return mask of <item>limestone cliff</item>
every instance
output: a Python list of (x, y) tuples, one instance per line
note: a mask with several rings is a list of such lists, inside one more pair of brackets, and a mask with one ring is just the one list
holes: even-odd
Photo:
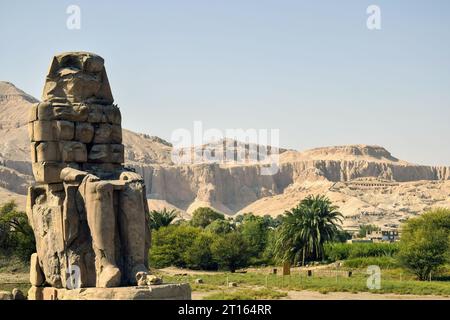
[[(123, 130), (126, 165), (133, 167), (144, 176), (150, 205), (176, 207), (189, 213), (199, 206), (208, 205), (228, 214), (232, 214), (250, 210), (260, 214), (280, 214), (307, 193), (327, 192), (333, 183), (349, 181), (359, 178), (369, 177), (409, 184), (417, 181), (442, 182), (450, 180), (450, 167), (423, 166), (413, 164), (397, 159), (381, 146), (356, 145), (319, 148), (300, 152), (292, 150), (282, 150), (278, 173), (272, 176), (259, 175), (261, 168), (257, 165), (206, 164), (174, 165), (171, 159), (172, 146), (162, 139), (132, 132), (128, 130)], [(26, 94), (9, 83), (0, 82), (0, 114), (2, 118), (2, 127), (0, 127), (0, 187), (24, 195), (26, 185), (32, 180), (29, 158), (29, 147), (26, 127), (28, 108), (37, 100)], [(347, 215), (361, 212), (367, 204), (361, 193), (349, 196), (344, 207), (348, 209)], [(372, 207), (378, 209), (384, 206), (391, 207), (387, 212), (395, 211), (394, 202), (385, 197)], [(433, 194), (438, 204), (444, 198), (448, 199), (450, 194)], [(403, 191), (398, 191), (398, 197), (402, 197)], [(283, 202), (283, 197), (291, 200)], [(372, 192), (366, 190), (364, 194)]]

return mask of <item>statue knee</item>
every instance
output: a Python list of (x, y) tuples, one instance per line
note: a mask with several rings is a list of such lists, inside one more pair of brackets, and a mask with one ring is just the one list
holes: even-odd
[(110, 193), (113, 191), (113, 187), (112, 184), (109, 183), (104, 181), (101, 181), (96, 183), (96, 187), (95, 189), (96, 193), (103, 194)]

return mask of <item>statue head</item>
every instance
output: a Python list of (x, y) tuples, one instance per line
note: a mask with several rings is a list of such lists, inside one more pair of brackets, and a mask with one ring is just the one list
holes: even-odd
[(42, 100), (49, 102), (74, 104), (83, 103), (93, 103), (97, 104), (108, 105), (113, 103), (113, 99), (106, 72), (104, 65), (104, 59), (96, 54), (85, 52), (70, 52), (60, 54), (54, 57), (47, 75), (43, 93)]

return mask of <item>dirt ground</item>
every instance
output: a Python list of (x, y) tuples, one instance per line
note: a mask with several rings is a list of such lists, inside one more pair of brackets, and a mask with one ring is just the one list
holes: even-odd
[[(412, 295), (390, 294), (377, 294), (366, 292), (353, 293), (347, 292), (331, 292), (324, 294), (319, 292), (303, 290), (304, 291), (287, 291), (288, 296), (281, 300), (450, 300), (450, 297), (431, 295)], [(29, 280), (29, 273), (0, 273), (0, 283), (27, 283)], [(180, 274), (198, 275), (205, 274), (217, 274), (221, 272), (210, 272), (173, 268), (163, 268), (164, 273), (173, 275)], [(220, 292), (220, 290), (213, 290), (206, 292), (192, 291), (192, 300), (202, 300), (204, 297), (214, 293)], [(246, 288), (250, 288), (247, 285)]]
[[(450, 297), (431, 295), (411, 295), (389, 294), (377, 294), (366, 292), (355, 293), (343, 292), (332, 292), (325, 294), (319, 292), (303, 290), (305, 291), (287, 291), (288, 296), (280, 300), (450, 300)], [(200, 292), (192, 291), (192, 300), (201, 300), (205, 297), (211, 294), (220, 292), (218, 289), (213, 291), (205, 292)]]
[(433, 295), (411, 295), (389, 294), (377, 294), (366, 292), (353, 293), (343, 292), (330, 292), (326, 294), (323, 294), (319, 292), (309, 291), (288, 291), (288, 296), (283, 299), (290, 300), (450, 300), (450, 297), (439, 296)]

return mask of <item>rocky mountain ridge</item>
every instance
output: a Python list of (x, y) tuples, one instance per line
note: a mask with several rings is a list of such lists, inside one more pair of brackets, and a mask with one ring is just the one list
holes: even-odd
[[(359, 145), (327, 147), (308, 150), (302, 152), (282, 149), (279, 158), (279, 171), (273, 175), (261, 175), (261, 165), (253, 163), (207, 163), (176, 165), (171, 161), (172, 145), (160, 138), (123, 129), (123, 136), (125, 151), (126, 165), (134, 168), (145, 178), (150, 206), (156, 209), (167, 206), (189, 213), (199, 206), (209, 206), (230, 215), (242, 212), (277, 215), (290, 208), (303, 197), (310, 193), (327, 193), (345, 210), (344, 214), (352, 219), (365, 211), (387, 216), (398, 211), (397, 201), (402, 203), (402, 197), (407, 197), (402, 188), (410, 189), (410, 185), (421, 182), (425, 189), (432, 185), (433, 194), (417, 202), (410, 201), (411, 208), (402, 212), (418, 213), (422, 210), (435, 205), (450, 205), (447, 187), (450, 183), (450, 168), (443, 166), (429, 166), (415, 165), (398, 159), (385, 149), (379, 146)], [(6, 192), (24, 195), (27, 187), (33, 180), (29, 158), (29, 144), (27, 130), (28, 108), (37, 100), (8, 82), (0, 82), (0, 112), (2, 124), (0, 128), (0, 186)], [(384, 196), (378, 196), (379, 189), (375, 188), (354, 192), (346, 185), (340, 189), (332, 188), (336, 183), (345, 183), (362, 178), (370, 178), (397, 182), (396, 186), (389, 187)], [(393, 199), (391, 194), (397, 194), (400, 200)], [(409, 202), (405, 201), (402, 207), (408, 207)], [(436, 182), (441, 189), (436, 191)]]

